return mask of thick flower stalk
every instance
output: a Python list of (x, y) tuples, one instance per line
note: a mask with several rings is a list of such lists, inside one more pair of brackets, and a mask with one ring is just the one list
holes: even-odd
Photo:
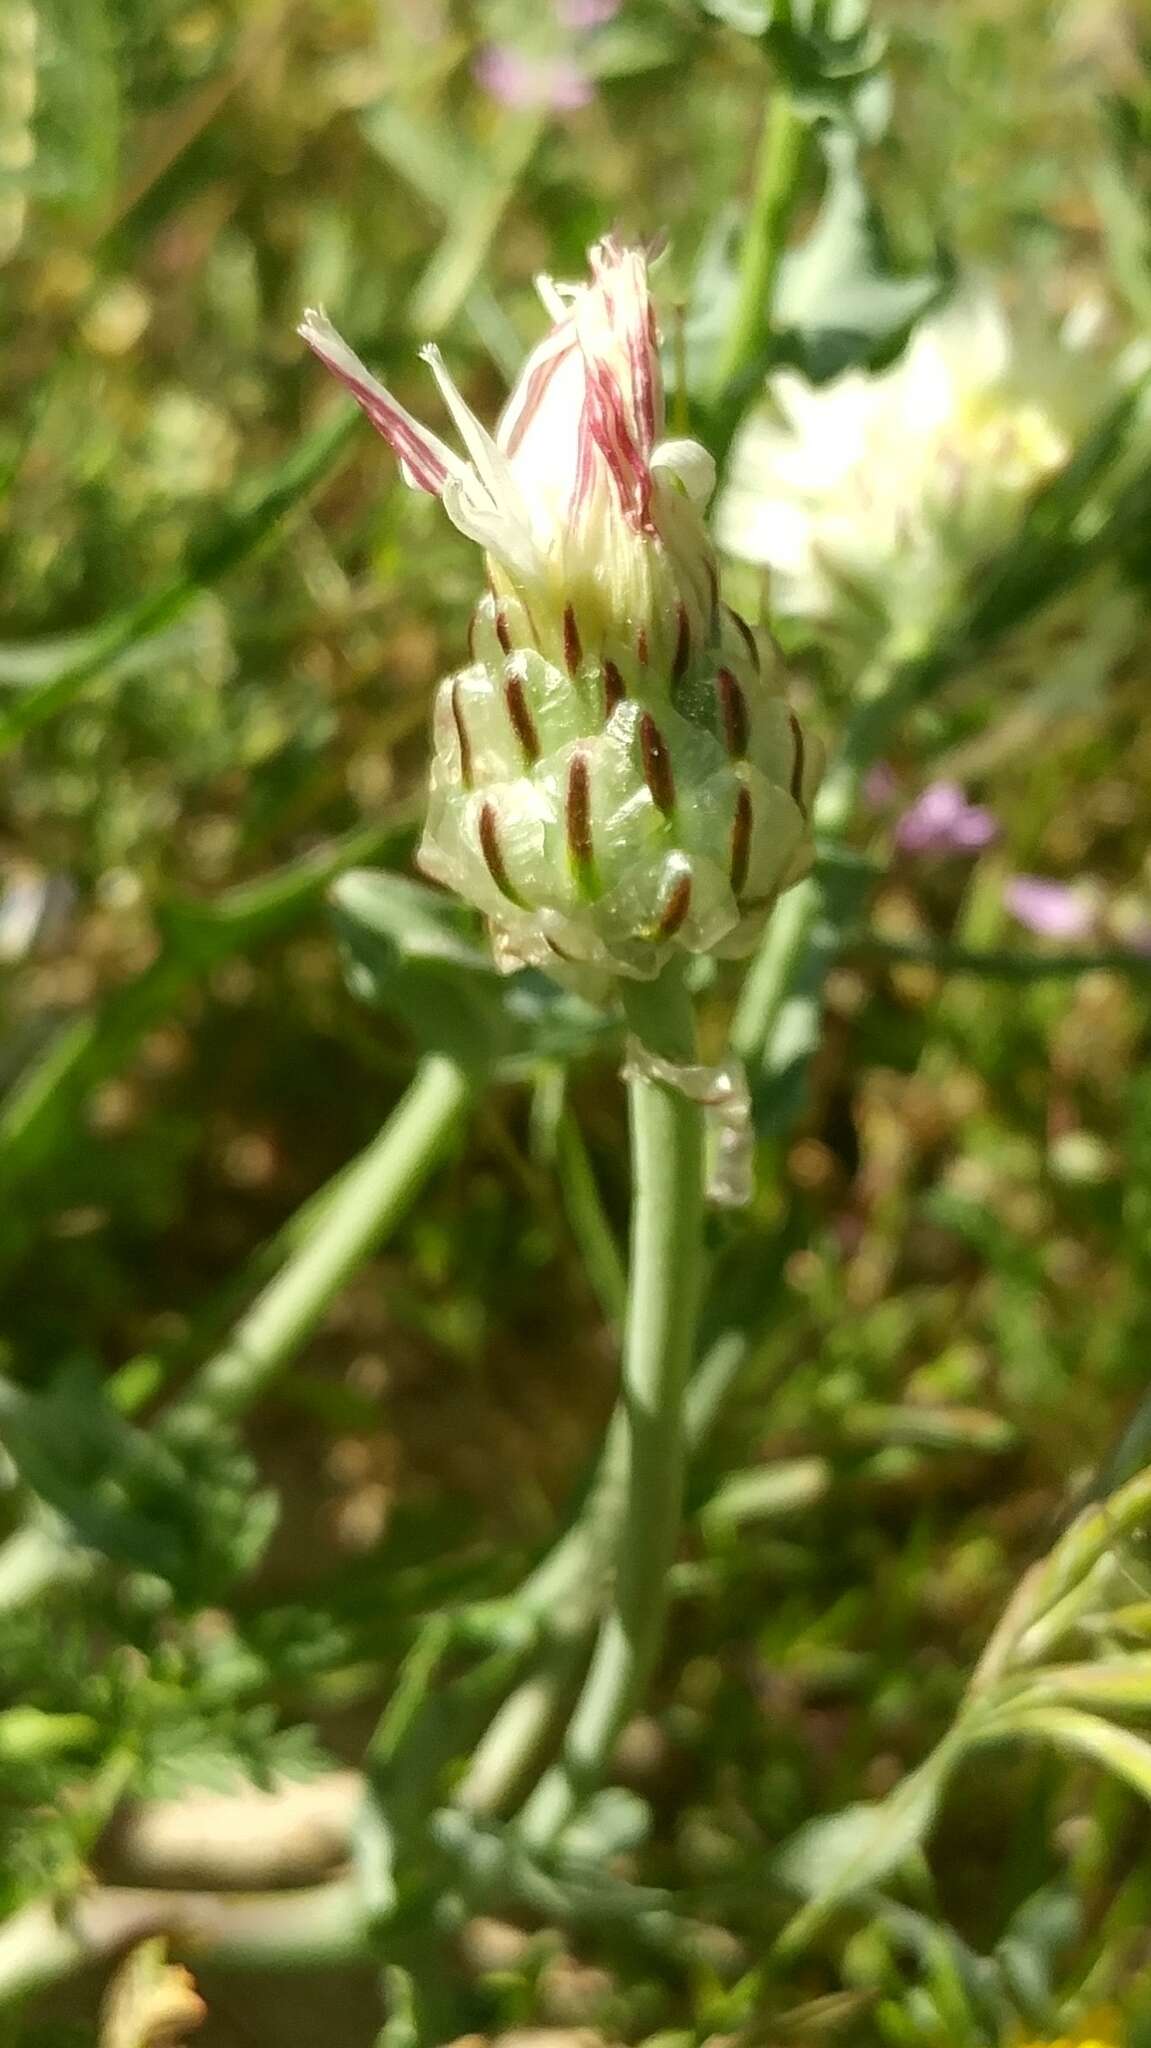
[(530, 963), (587, 985), (614, 975), (651, 980), (675, 952), (748, 952), (775, 898), (811, 864), (810, 808), (821, 762), (748, 625), (721, 601), (715, 555), (702, 519), (715, 469), (697, 442), (663, 439), (663, 390), (644, 254), (608, 238), (590, 251), (591, 281), (577, 287), (540, 283), (554, 326), (527, 361), (492, 437), (470, 411), (433, 348), (424, 350), (466, 454), (461, 457), (409, 415), (353, 355), (321, 313), (308, 314), (300, 331), (394, 449), (408, 484), (440, 497), (456, 526), (485, 549), (488, 587), (473, 616), (469, 663), (439, 686), (430, 803), (419, 864), (485, 914), (501, 965)]

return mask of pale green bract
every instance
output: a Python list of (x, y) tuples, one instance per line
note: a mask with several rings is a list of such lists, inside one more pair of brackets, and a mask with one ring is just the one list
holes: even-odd
[(759, 677), (754, 656), (731, 618), (717, 626), (716, 640), (678, 681), (587, 655), (570, 672), (529, 642), (504, 649), (497, 636), (497, 604), (488, 599), (476, 614), (476, 661), (439, 686), (430, 806), (419, 864), (485, 913), (502, 963), (591, 968), (646, 978), (655, 974), (675, 947), (740, 955), (751, 947), (774, 900), (810, 863), (809, 809), (819, 762), (783, 696)]

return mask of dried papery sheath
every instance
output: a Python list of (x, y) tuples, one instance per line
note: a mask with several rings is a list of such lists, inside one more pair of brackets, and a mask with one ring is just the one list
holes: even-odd
[(420, 853), (421, 868), (484, 912), (501, 965), (534, 964), (590, 990), (616, 975), (652, 979), (674, 951), (743, 953), (751, 948), (776, 897), (811, 865), (810, 809), (822, 762), (746, 624), (721, 603), (715, 555), (702, 516), (715, 476), (707, 451), (692, 441), (663, 439), (663, 392), (645, 256), (608, 238), (590, 251), (590, 281), (577, 286), (540, 285), (553, 327), (529, 357), (493, 436), (470, 411), (434, 350), (424, 350), (464, 454), (426, 429), (376, 381), (320, 314), (308, 314), (300, 331), (393, 448), (409, 485), (440, 497), (455, 524), (486, 551), (487, 587), (471, 623), (469, 664), (443, 682), (437, 695), (429, 813)]
[(674, 1089), (704, 1110), (707, 1146), (707, 1199), (714, 1207), (746, 1207), (754, 1195), (754, 1138), (749, 1087), (743, 1061), (733, 1057), (716, 1066), (674, 1064), (654, 1054), (634, 1036), (628, 1042), (624, 1079), (654, 1080)]

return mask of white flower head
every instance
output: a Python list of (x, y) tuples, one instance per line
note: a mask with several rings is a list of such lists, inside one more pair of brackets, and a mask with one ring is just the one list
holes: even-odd
[(971, 568), (1011, 536), (1027, 497), (1063, 464), (1098, 407), (1100, 385), (1085, 356), (1082, 323), (1068, 322), (1062, 336), (1030, 316), (1013, 324), (1000, 297), (990, 287), (971, 284), (919, 326), (900, 360), (877, 376), (854, 370), (817, 389), (793, 372), (780, 372), (769, 382), (768, 405), (754, 413), (739, 438), (717, 518), (720, 547), (732, 556), (770, 569), (775, 610), (862, 647), (886, 633), (914, 636), (939, 622)]
[(525, 601), (540, 621), (570, 618), (584, 648), (609, 643), (614, 654), (641, 636), (650, 660), (673, 654), (678, 634), (703, 635), (714, 604), (715, 562), (701, 514), (714, 485), (714, 464), (699, 443), (663, 440), (663, 388), (644, 253), (608, 237), (590, 250), (590, 281), (575, 286), (540, 280), (540, 292), (554, 325), (527, 359), (493, 435), (482, 425), (457, 389), (435, 347), (423, 349), (463, 448), (461, 455), (412, 417), (370, 373), (321, 312), (307, 312), (299, 331), (327, 367), (343, 382), (397, 455), (405, 482), (440, 497), (455, 526), (486, 550), (496, 587)]

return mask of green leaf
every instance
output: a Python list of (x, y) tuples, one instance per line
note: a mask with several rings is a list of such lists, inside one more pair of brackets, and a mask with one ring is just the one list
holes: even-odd
[(1073, 1707), (1023, 1707), (1001, 1711), (987, 1727), (982, 1739), (995, 1740), (1014, 1736), (1044, 1739), (1058, 1748), (1102, 1765), (1151, 1803), (1151, 1743), (1137, 1734)]
[(1026, 1898), (1011, 1919), (1002, 1940), (997, 1944), (993, 1955), (1015, 2003), (1031, 2025), (1054, 2033), (1055, 2022), (1054, 1999), (1056, 1965), (1075, 1939), (1083, 1922), (1082, 1905), (1073, 1892), (1058, 1885), (1046, 1885)]
[(262, 1703), (237, 1709), (227, 1706), (215, 1714), (200, 1711), (192, 1698), (165, 1687), (146, 1692), (135, 1702), (141, 1718), (135, 1735), (141, 1750), (132, 1792), (139, 1797), (174, 1799), (190, 1787), (227, 1793), (252, 1783), (267, 1790), (280, 1779), (307, 1781), (332, 1766), (313, 1727), (305, 1725), (279, 1726), (275, 1708)]
[(495, 966), (474, 938), (468, 915), (455, 900), (414, 881), (380, 871), (357, 870), (343, 876), (330, 894), (336, 923), (346, 955), (348, 984), (357, 996), (396, 1015), (412, 1033), (421, 1049), (443, 1053), (469, 1068), (491, 1064), (510, 1044), (509, 1028)]
[(482, 159), (479, 174), (456, 186), (446, 234), (413, 293), (409, 309), (410, 325), (419, 334), (436, 336), (442, 333), (468, 298), (505, 213), (529, 167), (544, 131), (544, 116), (536, 111), (503, 113), (490, 150)]
[(809, 1903), (786, 1927), (780, 1943), (789, 1950), (801, 1946), (832, 1909), (892, 1877), (915, 1856), (933, 1823), (949, 1770), (960, 1750), (958, 1740), (943, 1741), (931, 1756), (882, 1802), (857, 1804), (806, 1825), (784, 1846), (775, 1860), (774, 1873), (787, 1885), (804, 1895)]
[(63, 1370), (42, 1395), (28, 1396), (7, 1384), (1, 1391), (5, 1446), (25, 1483), (66, 1521), (77, 1540), (119, 1565), (164, 1577), (180, 1599), (196, 1605), (214, 1598), (258, 1563), (276, 1522), (276, 1498), (258, 1485), (252, 1461), (225, 1428), (200, 1418), (174, 1417), (149, 1433), (132, 1427), (111, 1407), (98, 1376), (83, 1365)]
[(1045, 1666), (1037, 1670), (1021, 1699), (1022, 1704), (1047, 1703), (1097, 1709), (1105, 1713), (1139, 1714), (1151, 1712), (1151, 1651), (1092, 1662)]
[(825, 1499), (831, 1484), (831, 1471), (826, 1459), (815, 1456), (775, 1461), (728, 1475), (699, 1512), (704, 1536), (710, 1542), (733, 1537), (748, 1524), (802, 1511)]
[(485, 945), (478, 940), (472, 915), (455, 900), (423, 884), (380, 871), (362, 870), (345, 874), (331, 893), (335, 919), (348, 962), (348, 979), (355, 994), (400, 1018), (424, 1050), (443, 1053), (469, 1070), (509, 1058), (573, 1055), (616, 1028), (604, 1013), (564, 991), (542, 975), (528, 969), (510, 977), (499, 974)]
[(922, 1449), (996, 1455), (1009, 1451), (1017, 1442), (1017, 1431), (1007, 1419), (992, 1412), (974, 1408), (917, 1403), (889, 1404), (859, 1402), (845, 1419), (846, 1430), (853, 1439), (867, 1443), (892, 1444)]
[(1151, 318), (1151, 96), (1145, 90), (1138, 98), (1121, 92), (1106, 96), (1101, 104), (1110, 148), (1091, 174), (1091, 189), (1104, 233), (1110, 275), (1142, 326)]
[(1097, 1566), (1120, 1553), (1123, 1542), (1151, 1519), (1151, 1468), (1141, 1472), (1105, 1499), (1082, 1510), (1049, 1553), (1032, 1570), (1019, 1589), (1024, 1596), (1015, 1614), (1016, 1641), (1032, 1624), (1080, 1589)]
[[(385, 95), (359, 115), (359, 130), (371, 149), (428, 204), (444, 215), (453, 215), (461, 193), (483, 185), (484, 167), (480, 154), (461, 136), (458, 125), (440, 118), (430, 106), (422, 106), (418, 114), (391, 95)], [(480, 274), (484, 263), (481, 249), (457, 307), (510, 383), (517, 376), (525, 350), (521, 339), (496, 296)], [(442, 282), (447, 258), (441, 253), (437, 259)], [(456, 287), (464, 283), (462, 271), (454, 279)]]
[(577, 1816), (563, 1829), (561, 1853), (577, 1862), (586, 1862), (596, 1868), (609, 1867), (612, 1859), (636, 1851), (651, 1834), (652, 1815), (649, 1803), (623, 1787), (606, 1787), (585, 1802)]
[(890, 115), (890, 90), (883, 66), (886, 54), (886, 40), (872, 21), (868, 0), (703, 0), (708, 12), (739, 32), (760, 38), (785, 88), (806, 119), (846, 122), (873, 139), (883, 132)]
[(775, 359), (797, 367), (814, 383), (826, 381), (852, 367), (877, 365), (891, 356), (913, 325), (941, 295), (951, 274), (942, 253), (932, 269), (902, 275), (893, 264), (886, 232), (860, 172), (858, 142), (842, 131), (822, 137), (828, 177), (821, 206), (806, 241), (783, 257), (773, 313), (777, 336)]

